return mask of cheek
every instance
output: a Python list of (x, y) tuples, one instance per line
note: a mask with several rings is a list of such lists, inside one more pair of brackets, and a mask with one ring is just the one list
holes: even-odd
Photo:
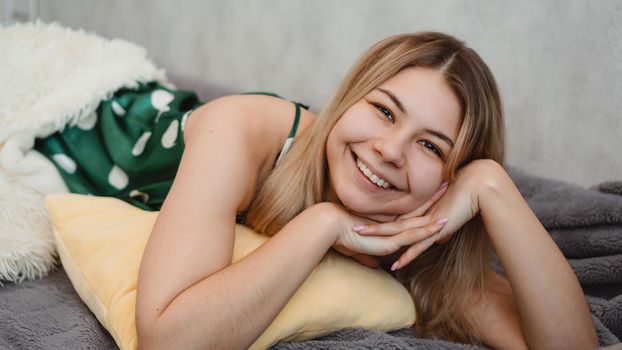
[(329, 161), (331, 157), (334, 157), (338, 150), (340, 143), (343, 142), (343, 136), (341, 130), (341, 126), (338, 122), (331, 130), (328, 135), (325, 146), (326, 146), (326, 155)]
[(383, 125), (378, 123), (379, 119), (366, 109), (359, 106), (354, 106), (342, 116), (334, 128), (339, 130), (339, 134), (343, 141), (348, 142), (357, 142), (369, 139), (375, 135), (378, 128)]
[(412, 204), (415, 208), (421, 205), (431, 198), (437, 191), (439, 189), (442, 182), (442, 165), (437, 164), (435, 161), (428, 159), (422, 159), (418, 162), (419, 166), (412, 166), (409, 172), (409, 184), (412, 191), (411, 193), (412, 197)]

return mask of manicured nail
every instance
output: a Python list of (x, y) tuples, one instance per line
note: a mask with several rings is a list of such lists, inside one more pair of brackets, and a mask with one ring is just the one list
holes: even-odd
[(364, 230), (367, 227), (364, 225), (357, 225), (352, 228), (352, 230), (353, 230), (357, 232)]
[(438, 225), (443, 225), (447, 223), (448, 222), (448, 218), (443, 218), (439, 220), (435, 223)]
[(391, 271), (395, 271), (398, 267), (398, 262), (396, 261), (391, 267)]

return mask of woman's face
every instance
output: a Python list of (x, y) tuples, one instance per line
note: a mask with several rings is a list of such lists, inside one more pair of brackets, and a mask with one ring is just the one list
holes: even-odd
[(458, 99), (437, 70), (416, 67), (405, 69), (372, 91), (346, 111), (330, 132), (327, 141), (327, 157), (330, 180), (327, 194), (329, 201), (340, 203), (357, 215), (383, 222), (395, 220), (397, 216), (411, 212), (430, 199), (443, 182), (442, 173), (446, 159), (452, 149), (461, 126), (461, 107)]

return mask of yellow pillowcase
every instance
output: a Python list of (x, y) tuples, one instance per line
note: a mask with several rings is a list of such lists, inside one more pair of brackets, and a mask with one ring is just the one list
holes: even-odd
[[(124, 350), (137, 349), (137, 339), (135, 327), (135, 301), (138, 271), (143, 251), (157, 216), (159, 212), (144, 211), (116, 198), (69, 194), (52, 194), (45, 197), (45, 206), (50, 216), (59, 253), (63, 266), (76, 291), (100, 322), (111, 334), (119, 347)], [(415, 320), (415, 310), (411, 297), (405, 288), (385, 271), (371, 269), (336, 253), (329, 252), (291, 299), (273, 322), (250, 348), (257, 349), (267, 348), (279, 341), (311, 339), (344, 328), (357, 326), (386, 331), (412, 326)], [(237, 261), (257, 248), (268, 238), (254, 232), (245, 226), (237, 225), (233, 261)]]

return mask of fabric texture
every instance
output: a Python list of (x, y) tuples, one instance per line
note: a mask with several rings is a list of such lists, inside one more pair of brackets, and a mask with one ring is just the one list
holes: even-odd
[[(4, 53), (0, 57), (0, 75), (3, 83), (0, 87), (0, 128), (0, 143), (17, 134), (30, 133), (37, 137), (45, 137), (55, 132), (68, 123), (77, 122), (89, 116), (97, 107), (101, 101), (110, 98), (115, 91), (122, 87), (137, 87), (139, 82), (156, 81), (173, 87), (167, 80), (164, 70), (159, 69), (149, 60), (145, 49), (132, 43), (119, 39), (109, 39), (79, 30), (65, 28), (55, 23), (45, 23), (38, 21), (34, 23), (17, 23), (8, 27), (0, 27), (0, 41)], [(54, 64), (49, 63), (53, 56)]]
[[(142, 210), (115, 198), (68, 194), (53, 194), (46, 196), (45, 205), (53, 222), (56, 241), (63, 266), (77, 293), (113, 337), (121, 349), (136, 349), (135, 310), (136, 284), (141, 257), (158, 212)], [(339, 329), (356, 326), (387, 331), (411, 326), (415, 320), (415, 308), (409, 292), (385, 270), (368, 268), (337, 253), (329, 252), (297, 291), (272, 323), (250, 348), (263, 349), (281, 340), (303, 340), (326, 334)], [(243, 225), (237, 225), (234, 250), (232, 262), (238, 261), (264, 243), (269, 237), (259, 235)]]
[(582, 285), (591, 288), (591, 286), (608, 285), (610, 290), (607, 296), (622, 294), (622, 220), (622, 196), (596, 190), (587, 190), (578, 186), (556, 180), (541, 178), (534, 178), (522, 171), (511, 168), (510, 172), (515, 183), (534, 212), (568, 259)]
[(101, 325), (85, 304), (81, 301), (63, 269), (61, 268), (53, 271), (45, 278), (33, 280), (26, 280), (20, 283), (8, 282), (0, 291), (0, 349), (7, 350), (56, 350), (81, 349), (114, 350), (119, 349), (110, 335)]
[(67, 125), (87, 123), (100, 102), (110, 98), (118, 89), (138, 87), (141, 82), (157, 82), (172, 89), (163, 70), (157, 68), (148, 57), (144, 48), (120, 39), (111, 40), (94, 34), (62, 27), (56, 23), (17, 23), (13, 25), (0, 27), (0, 82), (0, 199), (0, 281), (20, 281), (44, 276), (55, 267), (56, 257), (50, 223), (43, 205), (43, 195), (50, 193), (61, 193), (69, 191), (54, 164), (34, 149), (35, 137), (44, 138), (62, 129)]
[(53, 161), (62, 177), (70, 192), (75, 193), (117, 197), (140, 208), (148, 210), (159, 210), (171, 187), (184, 149), (183, 132), (186, 121), (192, 110), (201, 104), (195, 93), (171, 89), (154, 82), (150, 82), (134, 88), (124, 88), (114, 93), (112, 97), (102, 102), (89, 117), (74, 125), (69, 124), (62, 130), (43, 139), (36, 139), (35, 149)]

